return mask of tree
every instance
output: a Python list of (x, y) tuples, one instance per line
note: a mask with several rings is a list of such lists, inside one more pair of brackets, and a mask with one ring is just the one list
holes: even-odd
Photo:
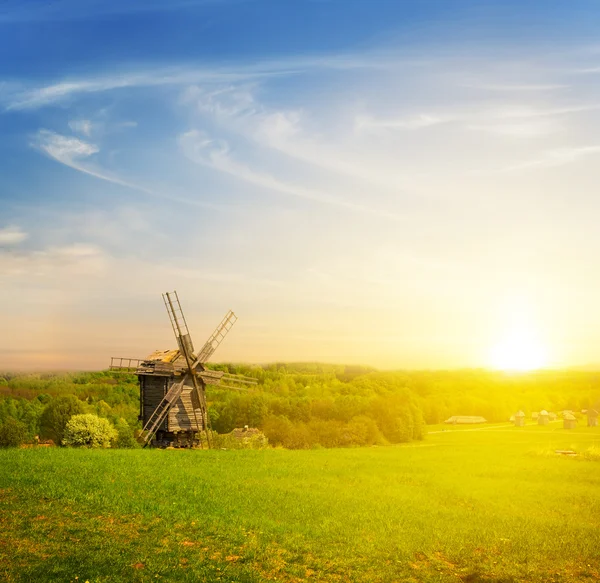
[(50, 402), (43, 411), (40, 420), (40, 436), (45, 439), (51, 439), (57, 444), (61, 444), (64, 436), (65, 427), (73, 415), (81, 414), (85, 411), (85, 407), (83, 403), (73, 395), (60, 396)]
[(0, 426), (0, 447), (18, 447), (26, 441), (27, 437), (27, 428), (25, 424), (12, 418), (7, 418)]
[(107, 419), (101, 418), (96, 415), (87, 413), (89, 414), (80, 414), (72, 416), (66, 425), (62, 442), (63, 445), (69, 446), (91, 448), (110, 448), (112, 443), (118, 439), (118, 432)]

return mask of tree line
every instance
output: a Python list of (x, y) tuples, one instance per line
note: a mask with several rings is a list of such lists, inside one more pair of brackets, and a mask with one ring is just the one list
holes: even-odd
[[(294, 448), (361, 446), (404, 442), (423, 438), (426, 425), (440, 423), (452, 415), (481, 415), (491, 422), (505, 421), (518, 410), (526, 411), (600, 408), (600, 373), (585, 371), (547, 371), (513, 374), (483, 370), (444, 371), (378, 371), (369, 367), (333, 365), (314, 363), (276, 363), (264, 366), (222, 364), (211, 368), (254, 377), (259, 383), (247, 393), (207, 387), (211, 428), (219, 434), (227, 434), (235, 428), (247, 426), (261, 429), (271, 445)], [(96, 435), (102, 426), (104, 437), (96, 442), (115, 447), (135, 447), (135, 434), (139, 429), (139, 391), (136, 376), (107, 371), (78, 373), (0, 374), (0, 444), (50, 440), (57, 444), (78, 444), (82, 438), (71, 435), (65, 442), (65, 431), (71, 418), (79, 416), (72, 424), (73, 428), (86, 426), (89, 435)], [(95, 418), (106, 420), (108, 425), (97, 422)]]

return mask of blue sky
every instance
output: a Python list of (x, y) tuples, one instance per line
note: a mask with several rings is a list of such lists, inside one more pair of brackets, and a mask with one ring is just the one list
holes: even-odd
[(600, 152), (600, 45), (596, 39), (600, 15), (596, 2), (313, 0), (296, 1), (208, 0), (101, 2), (0, 2), (0, 329), (0, 367), (104, 367), (110, 355), (140, 356), (173, 343), (159, 293), (177, 288), (199, 345), (231, 306), (241, 319), (215, 358), (261, 362), (285, 359), (367, 363), (383, 367), (488, 366), (495, 347), (510, 345), (545, 353), (544, 364), (561, 365), (593, 361), (600, 347), (596, 261), (600, 247), (596, 169)]

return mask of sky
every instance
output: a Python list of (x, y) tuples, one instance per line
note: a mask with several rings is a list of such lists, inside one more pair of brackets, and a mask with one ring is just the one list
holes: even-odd
[(197, 349), (231, 308), (240, 318), (212, 360), (241, 362), (314, 361), (370, 365), (382, 368), (429, 368), (571, 366), (600, 362), (600, 244), (598, 180), (600, 161), (600, 8), (596, 1), (436, 0), (87, 0), (5, 0), (0, 3), (0, 369), (98, 369), (107, 367), (112, 356), (139, 357), (176, 345), (160, 293), (177, 290)]

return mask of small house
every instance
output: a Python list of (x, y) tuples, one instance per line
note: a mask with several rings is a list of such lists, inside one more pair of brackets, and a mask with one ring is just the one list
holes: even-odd
[(548, 415), (550, 423), (551, 422), (556, 420), (557, 416), (557, 414), (553, 412), (549, 412)]
[(537, 421), (538, 421), (538, 425), (548, 425), (549, 421), (549, 415), (547, 411), (543, 410), (539, 412), (539, 413)]
[(474, 424), (487, 423), (487, 421), (484, 417), (480, 416), (472, 416), (456, 415), (451, 417), (444, 421), (444, 423), (449, 424)]
[(519, 410), (514, 416), (514, 426), (517, 427), (524, 427), (525, 425), (525, 415), (523, 411)]
[(588, 409), (587, 412), (587, 426), (590, 427), (597, 427), (598, 425), (598, 411), (594, 409)]
[(576, 428), (577, 420), (575, 416), (571, 413), (568, 413), (563, 416), (563, 425), (564, 429), (574, 429)]

